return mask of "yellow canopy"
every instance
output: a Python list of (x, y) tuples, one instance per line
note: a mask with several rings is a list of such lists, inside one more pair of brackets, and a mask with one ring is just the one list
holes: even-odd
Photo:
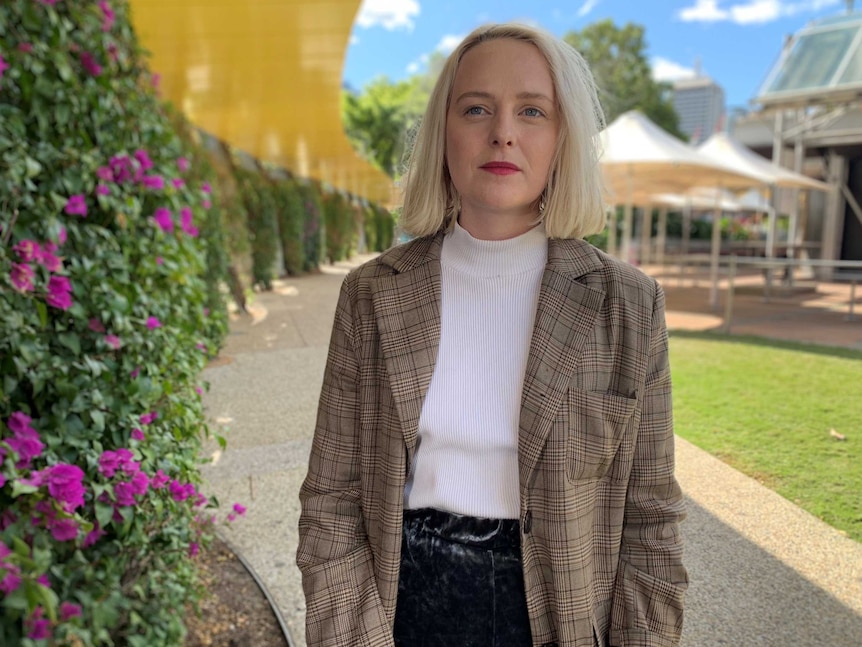
[(395, 187), (390, 178), (359, 157), (344, 134), (340, 113), (343, 62), (354, 18), (361, 0), (188, 0), (131, 0), (132, 20), (142, 45), (151, 52), (151, 71), (160, 75), (161, 96), (181, 109), (195, 125), (256, 158), (282, 166), (299, 176), (316, 178), (357, 195), (391, 206), (395, 201)]

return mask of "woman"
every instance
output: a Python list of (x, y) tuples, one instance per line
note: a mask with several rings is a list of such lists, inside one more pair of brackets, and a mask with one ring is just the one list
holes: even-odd
[(592, 79), (581, 57), (570, 46), (537, 29), (510, 24), (478, 28), (450, 55), (433, 92), (415, 145), (407, 179), (401, 227), (418, 237), (357, 268), (346, 278), (339, 297), (308, 474), (301, 490), (299, 561), (307, 603), (306, 637), (309, 646), (422, 646), (670, 646), (679, 642), (685, 584), (678, 524), (684, 516), (682, 496), (674, 478), (670, 381), (663, 296), (655, 281), (590, 246), (580, 237), (601, 230), (604, 214), (595, 141), (602, 119)]

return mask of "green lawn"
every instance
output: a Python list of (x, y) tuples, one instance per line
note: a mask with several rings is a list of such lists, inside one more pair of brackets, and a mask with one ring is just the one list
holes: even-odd
[[(751, 337), (726, 337), (713, 334), (673, 332), (670, 343), (670, 357), (674, 389), (675, 431), (681, 436), (759, 481), (858, 541), (862, 541), (862, 352), (781, 342)], [(847, 437), (841, 442), (829, 435), (831, 428)]]

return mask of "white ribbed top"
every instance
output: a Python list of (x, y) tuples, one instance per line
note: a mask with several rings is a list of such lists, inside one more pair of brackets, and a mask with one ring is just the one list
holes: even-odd
[(508, 240), (492, 241), (476, 239), (458, 225), (445, 237), (441, 256), (442, 278), (441, 339), (435, 368), (419, 421), (419, 443), (405, 493), (405, 508), (412, 509), (427, 507), (479, 517), (515, 519), (519, 517), (518, 474), (518, 430), (522, 388), (541, 279), (547, 258), (547, 238), (542, 224), (522, 235)]

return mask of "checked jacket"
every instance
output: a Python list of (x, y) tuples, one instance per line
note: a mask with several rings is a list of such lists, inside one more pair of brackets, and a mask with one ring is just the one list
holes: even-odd
[[(675, 479), (670, 376), (663, 292), (653, 279), (578, 239), (550, 239), (522, 392), (518, 447), (523, 569), (533, 642), (536, 647), (674, 647), (680, 640), (686, 579), (679, 525), (684, 516), (683, 497)], [(343, 283), (336, 311), (307, 476), (300, 491), (301, 510), (297, 559), (307, 603), (306, 636), (308, 647), (391, 647), (399, 570), (404, 487), (417, 445), (417, 424), (434, 368), (441, 330), (441, 232), (394, 248), (352, 271)]]

